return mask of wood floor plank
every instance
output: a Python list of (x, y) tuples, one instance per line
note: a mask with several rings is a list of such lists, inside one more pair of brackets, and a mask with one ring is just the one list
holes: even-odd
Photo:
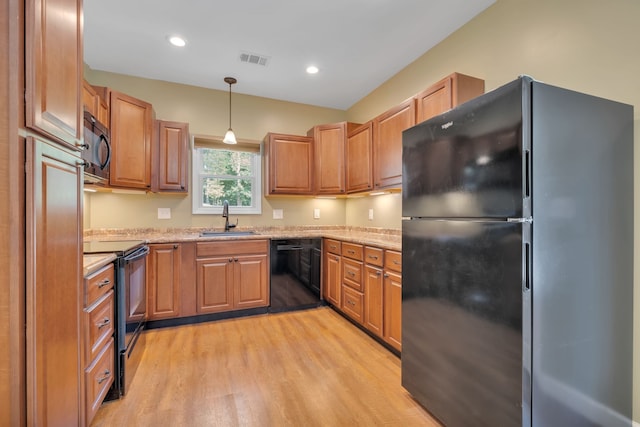
[(126, 396), (120, 400), (104, 404), (92, 423), (92, 427), (121, 426), (222, 427), (281, 426), (440, 426), (400, 385), (400, 360), (331, 309), (324, 307), (316, 309), (225, 320), (208, 323), (147, 331), (146, 349), (140, 366)]

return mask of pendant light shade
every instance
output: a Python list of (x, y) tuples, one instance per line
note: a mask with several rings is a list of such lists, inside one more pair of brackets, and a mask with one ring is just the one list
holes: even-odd
[(237, 144), (236, 138), (231, 126), (231, 86), (237, 82), (236, 78), (230, 77), (224, 77), (224, 81), (229, 84), (229, 128), (224, 136), (223, 143), (228, 144)]

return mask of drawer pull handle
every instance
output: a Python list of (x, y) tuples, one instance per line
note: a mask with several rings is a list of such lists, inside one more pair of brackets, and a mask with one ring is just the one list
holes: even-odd
[(401, 262), (397, 260), (393, 260), (393, 264), (396, 265), (401, 265)]
[(103, 384), (102, 383), (110, 378), (111, 374), (110, 369), (109, 371), (108, 369), (104, 371), (103, 376), (97, 379), (97, 383), (99, 384)]
[(380, 259), (379, 258), (379, 257), (375, 255), (368, 255), (368, 258), (376, 260)]
[(99, 330), (106, 326), (110, 324), (110, 319), (108, 318), (104, 318), (104, 320), (100, 323), (97, 324)]
[(355, 277), (355, 273), (350, 271), (346, 273), (348, 274), (348, 275), (352, 277)]
[(111, 280), (109, 279), (104, 279), (97, 285), (99, 289), (103, 287), (111, 284)]
[(348, 250), (346, 251), (350, 254), (355, 254), (355, 250)]
[(334, 250), (338, 248), (334, 245), (333, 245), (329, 247), (331, 248), (330, 249)]

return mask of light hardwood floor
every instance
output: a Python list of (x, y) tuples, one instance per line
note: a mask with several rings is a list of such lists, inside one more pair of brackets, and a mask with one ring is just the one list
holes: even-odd
[(440, 426), (400, 385), (400, 360), (328, 307), (302, 311), (265, 315), (157, 330), (147, 331), (146, 351), (129, 391), (123, 399), (104, 404), (93, 421), (92, 426), (338, 426)]

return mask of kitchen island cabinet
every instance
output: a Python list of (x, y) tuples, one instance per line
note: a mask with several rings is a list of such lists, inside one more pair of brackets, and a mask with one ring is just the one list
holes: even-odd
[(151, 104), (114, 90), (110, 90), (110, 124), (112, 155), (110, 170), (109, 185), (113, 187), (122, 187), (147, 190), (151, 189), (153, 108)]

